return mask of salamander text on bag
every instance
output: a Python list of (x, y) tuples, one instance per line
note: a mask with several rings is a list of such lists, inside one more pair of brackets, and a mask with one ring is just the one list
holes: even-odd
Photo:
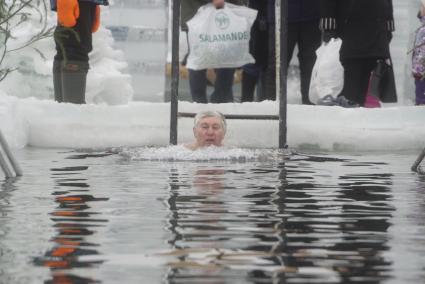
[(204, 34), (200, 34), (199, 37), (201, 43), (204, 42), (225, 42), (232, 41), (249, 40), (249, 33), (247, 32), (233, 32), (235, 33), (219, 34), (212, 35)]

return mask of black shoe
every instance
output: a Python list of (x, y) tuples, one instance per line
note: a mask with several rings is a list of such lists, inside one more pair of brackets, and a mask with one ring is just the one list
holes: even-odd
[(306, 101), (303, 101), (302, 104), (305, 105), (316, 105), (310, 101), (310, 100)]
[(346, 108), (356, 108), (360, 107), (360, 105), (348, 99), (344, 96), (340, 95), (342, 96), (338, 96), (335, 101), (336, 101), (336, 105)]

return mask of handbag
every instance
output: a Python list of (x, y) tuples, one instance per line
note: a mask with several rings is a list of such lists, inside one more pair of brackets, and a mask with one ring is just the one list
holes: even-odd
[(393, 67), (391, 59), (385, 60), (377, 60), (376, 68), (371, 72), (370, 79), (370, 83), (368, 93), (366, 94), (377, 98), (382, 102), (387, 103), (397, 103), (397, 94)]
[(328, 105), (325, 98), (329, 95), (335, 98), (339, 95), (343, 88), (344, 82), (344, 70), (339, 57), (342, 40), (338, 38), (339, 39), (331, 39), (327, 44), (323, 43), (316, 51), (317, 58), (313, 67), (312, 72), (309, 91), (309, 98), (311, 102), (315, 103)]
[(188, 28), (188, 35), (190, 52), (187, 61), (187, 69), (198, 70), (213, 68), (237, 68), (249, 63), (256, 63), (249, 51), (250, 32), (257, 15), (257, 11), (252, 9), (228, 3), (221, 9), (216, 9), (211, 3), (201, 7), (193, 18), (187, 22)]

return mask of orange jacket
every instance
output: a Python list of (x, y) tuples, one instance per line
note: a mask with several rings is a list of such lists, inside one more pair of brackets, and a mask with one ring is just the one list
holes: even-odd
[[(57, 8), (58, 20), (59, 24), (65, 27), (74, 27), (76, 24), (80, 14), (78, 0), (57, 0)], [(99, 5), (96, 5), (96, 9), (95, 16), (92, 27), (92, 33), (96, 32), (99, 28), (100, 24), (100, 9)]]

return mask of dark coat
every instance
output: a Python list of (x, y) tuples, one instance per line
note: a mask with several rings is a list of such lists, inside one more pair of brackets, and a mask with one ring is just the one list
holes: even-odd
[(258, 11), (257, 17), (255, 21), (251, 30), (250, 52), (255, 59), (257, 65), (262, 66), (266, 66), (268, 61), (269, 33), (270, 25), (274, 25), (274, 9), (273, 9), (275, 1), (273, 0), (250, 0), (248, 6), (250, 8), (254, 9)]
[[(187, 24), (186, 24), (196, 13), (200, 7), (207, 4), (211, 2), (211, 0), (182, 0), (181, 3), (181, 27), (183, 31), (187, 31), (188, 29)], [(242, 5), (245, 3), (245, 0), (227, 0), (225, 1), (233, 4)]]
[(322, 30), (327, 31), (334, 30), (343, 41), (340, 53), (341, 59), (356, 58), (386, 58), (390, 57), (389, 45), (391, 38), (391, 33), (394, 29), (393, 12), (392, 0), (321, 0), (321, 21), (320, 26)]
[(55, 39), (57, 53), (54, 59), (61, 61), (65, 59), (65, 58), (71, 61), (88, 62), (89, 60), (88, 54), (92, 49), (92, 29), (95, 17), (96, 4), (88, 1), (79, 1), (80, 14), (75, 26), (69, 29), (67, 28), (64, 29), (61, 25), (57, 25), (54, 34), (54, 41)]
[(311, 21), (320, 20), (320, 2), (317, 0), (288, 0), (288, 19), (289, 23), (298, 22)]

